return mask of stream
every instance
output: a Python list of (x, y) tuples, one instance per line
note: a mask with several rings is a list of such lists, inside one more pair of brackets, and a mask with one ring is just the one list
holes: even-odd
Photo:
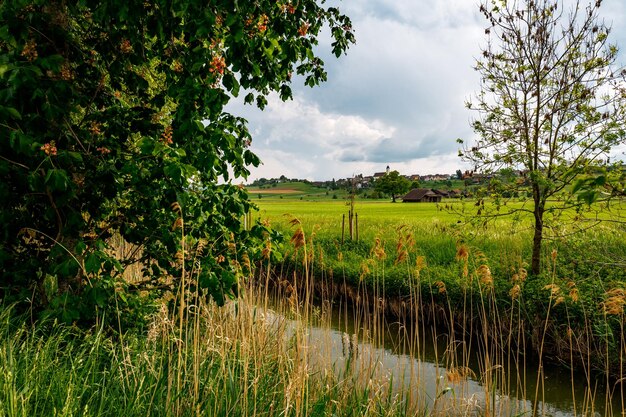
[[(524, 362), (521, 373), (509, 362), (510, 373), (502, 365), (488, 366), (477, 354), (469, 354), (461, 366), (450, 366), (448, 335), (429, 328), (421, 329), (418, 336), (398, 323), (381, 320), (376, 323), (364, 323), (348, 305), (324, 303), (313, 308), (306, 320), (289, 319), (269, 309), (267, 316), (279, 320), (287, 320), (287, 329), (293, 336), (298, 328), (307, 340), (308, 359), (312, 365), (330, 366), (341, 375), (350, 372), (363, 378), (376, 381), (375, 386), (431, 411), (436, 415), (550, 416), (554, 417), (585, 416), (625, 416), (624, 395), (617, 384), (610, 385), (599, 375), (588, 383), (584, 373), (576, 374), (554, 364), (544, 363), (541, 379), (537, 377), (540, 368), (538, 362)], [(488, 386), (483, 382), (487, 379), (493, 382)], [(377, 332), (371, 329), (385, 329)]]

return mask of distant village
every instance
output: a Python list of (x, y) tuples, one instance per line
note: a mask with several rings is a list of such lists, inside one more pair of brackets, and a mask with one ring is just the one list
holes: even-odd
[[(429, 174), (425, 175), (413, 174), (409, 175), (399, 174), (411, 183), (408, 193), (396, 196), (406, 202), (437, 202), (444, 198), (456, 198), (467, 195), (467, 187), (480, 185), (489, 181), (493, 175), (479, 174), (468, 171), (457, 170), (455, 174)], [(341, 189), (354, 190), (358, 195), (375, 189), (375, 182), (391, 172), (391, 168), (387, 166), (385, 171), (377, 172), (370, 175), (359, 174), (352, 177), (327, 180), (323, 181), (312, 181), (294, 178), (290, 179), (283, 175), (278, 178), (267, 179), (261, 178), (254, 181), (250, 186), (262, 188), (269, 188), (281, 183), (298, 182), (306, 183), (316, 187), (328, 190), (337, 190)]]

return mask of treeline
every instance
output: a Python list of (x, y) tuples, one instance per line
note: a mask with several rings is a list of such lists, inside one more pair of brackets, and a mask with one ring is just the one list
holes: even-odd
[(295, 178), (291, 179), (288, 178), (284, 175), (282, 175), (278, 178), (269, 178), (271, 179), (264, 178), (260, 178), (252, 182), (250, 185), (254, 187), (275, 186), (281, 183), (297, 182), (301, 183), (310, 184), (312, 183), (308, 180), (304, 179), (299, 179)]

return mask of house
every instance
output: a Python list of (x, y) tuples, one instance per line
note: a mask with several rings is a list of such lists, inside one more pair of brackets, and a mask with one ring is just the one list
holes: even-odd
[(403, 202), (440, 202), (443, 196), (435, 192), (431, 189), (419, 188), (415, 188), (408, 193), (402, 197)]
[(388, 165), (385, 172), (378, 172), (373, 175), (374, 179), (377, 179), (384, 176), (390, 172), (390, 168)]
[(450, 196), (450, 192), (445, 190), (433, 189), (432, 190), (433, 192), (437, 194), (442, 196), (442, 198), (449, 198)]
[(421, 176), (420, 180), (423, 181), (445, 181), (449, 179), (449, 175), (435, 174), (428, 174), (430, 175), (425, 175)]

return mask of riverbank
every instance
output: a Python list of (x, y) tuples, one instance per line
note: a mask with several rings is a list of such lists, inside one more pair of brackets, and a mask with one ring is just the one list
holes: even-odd
[(311, 292), (301, 291), (282, 282), (272, 291), (267, 287), (246, 287), (239, 298), (222, 307), (206, 304), (187, 307), (183, 328), (179, 327), (179, 319), (163, 305), (145, 332), (128, 332), (122, 335), (104, 328), (83, 329), (44, 321), (31, 325), (25, 316), (15, 316), (9, 307), (0, 311), (0, 416), (120, 416), (378, 416), (383, 417), (424, 416), (516, 416), (534, 413), (539, 416), (617, 415), (625, 408), (614, 391), (608, 397), (605, 385), (585, 386), (571, 381), (566, 374), (528, 368), (522, 373), (498, 365), (499, 359), (475, 347), (465, 350), (466, 357), (455, 340), (433, 328), (409, 329), (372, 312), (351, 308), (348, 302), (325, 300), (313, 304)]
[(240, 298), (221, 308), (211, 304), (189, 306), (182, 328), (177, 317), (168, 311), (165, 303), (146, 331), (120, 334), (102, 327), (86, 330), (49, 321), (42, 321), (31, 325), (28, 316), (16, 316), (10, 307), (0, 308), (0, 416), (12, 417), (25, 416), (236, 416), (393, 416), (426, 415), (430, 413), (424, 404), (408, 404), (404, 391), (391, 393), (386, 378), (376, 379), (373, 367), (335, 369), (330, 357), (318, 356), (314, 362), (307, 353), (316, 351), (307, 338), (307, 325), (295, 325), (284, 317), (289, 314), (307, 316), (305, 311), (288, 309), (269, 312), (260, 307), (268, 301), (250, 290)]

